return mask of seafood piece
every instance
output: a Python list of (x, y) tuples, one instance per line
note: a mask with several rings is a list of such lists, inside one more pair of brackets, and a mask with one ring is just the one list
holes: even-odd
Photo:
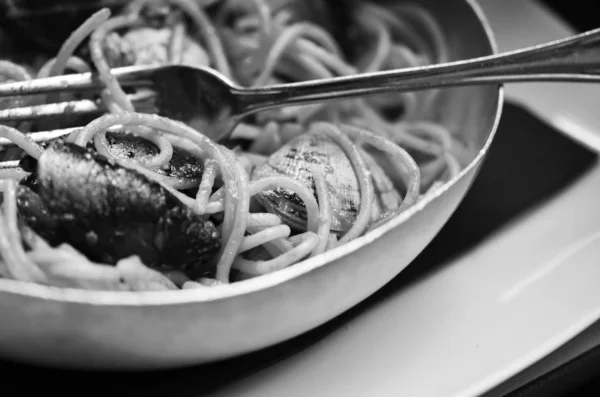
[(135, 171), (123, 167), (88, 149), (60, 141), (53, 141), (36, 162), (29, 157), (28, 164), (22, 161), (22, 167), (34, 173), (22, 182), (18, 191), (18, 208), (20, 217), (37, 233), (54, 246), (67, 242), (93, 261), (111, 264), (115, 264), (121, 259), (136, 255), (149, 267), (167, 267), (172, 269), (201, 271), (208, 270), (209, 260), (220, 249), (220, 236), (214, 224), (193, 212), (163, 187)]
[[(161, 65), (171, 63), (170, 54), (170, 47), (174, 29), (167, 27), (158, 28), (148, 27), (136, 27), (129, 30), (121, 36), (115, 32), (108, 34), (103, 44), (108, 64), (112, 67), (119, 67), (135, 65)], [(208, 66), (210, 62), (207, 52), (195, 41), (186, 32), (181, 33), (180, 54), (177, 63), (195, 66)]]
[[(316, 194), (312, 172), (319, 172), (324, 176), (330, 195), (330, 203), (333, 217), (331, 231), (337, 234), (342, 234), (350, 229), (356, 220), (360, 206), (360, 194), (357, 176), (348, 157), (340, 147), (327, 136), (310, 132), (299, 136), (283, 146), (269, 157), (268, 161), (254, 170), (252, 180), (258, 180), (265, 177), (280, 176), (288, 176), (304, 184)], [(259, 193), (256, 198), (270, 211), (281, 217), (283, 221), (295, 230), (300, 231), (306, 230), (307, 215), (303, 201), (297, 195), (285, 189), (280, 188)], [(362, 149), (359, 150), (373, 179), (376, 196), (372, 210), (371, 220), (375, 219), (383, 212), (394, 210), (400, 205), (402, 199), (392, 182), (372, 156)]]
[[(135, 59), (134, 65), (156, 65), (169, 63), (169, 47), (173, 33), (172, 29), (166, 28), (157, 29), (148, 27), (132, 29), (123, 35), (123, 39), (130, 47)], [(195, 41), (187, 34), (183, 33), (181, 48), (181, 58), (178, 63), (194, 66), (208, 66), (210, 61), (207, 52)]]
[(134, 51), (129, 42), (125, 40), (118, 34), (114, 32), (110, 32), (106, 37), (102, 44), (104, 54), (108, 65), (112, 68), (130, 66), (134, 64), (136, 60), (136, 57)]
[[(110, 151), (118, 158), (133, 160), (139, 163), (155, 156), (159, 153), (159, 149), (150, 141), (136, 136), (132, 134), (116, 133), (107, 133), (107, 141), (110, 147)], [(169, 162), (163, 166), (151, 168), (152, 171), (162, 176), (182, 179), (187, 178), (201, 180), (203, 169), (202, 161), (185, 151), (175, 148), (174, 147), (173, 156)]]

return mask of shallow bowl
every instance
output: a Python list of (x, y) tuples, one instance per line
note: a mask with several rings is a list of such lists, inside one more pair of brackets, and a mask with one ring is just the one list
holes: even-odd
[[(128, 369), (166, 368), (211, 362), (250, 352), (288, 339), (321, 325), (365, 299), (397, 275), (425, 248), (454, 212), (476, 176), (496, 131), (503, 103), (503, 92), (501, 86), (482, 86), (444, 90), (439, 97), (439, 102), (428, 118), (443, 123), (473, 151), (472, 161), (460, 174), (436, 193), (385, 225), (343, 246), (276, 273), (236, 284), (207, 289), (145, 293), (103, 292), (63, 289), (0, 279), (0, 355), (23, 361), (62, 367)], [(405, 0), (421, 4), (429, 9), (441, 24), (450, 48), (451, 61), (493, 54), (496, 50), (492, 33), (485, 18), (475, 0)]]

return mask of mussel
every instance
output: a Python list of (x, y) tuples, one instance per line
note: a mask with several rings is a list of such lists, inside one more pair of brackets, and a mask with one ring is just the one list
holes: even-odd
[(18, 191), (18, 209), (20, 218), (30, 227), (53, 246), (67, 242), (93, 261), (108, 264), (116, 264), (119, 260), (136, 255), (149, 267), (163, 267), (179, 270), (208, 271), (210, 260), (220, 247), (220, 236), (214, 224), (194, 212), (166, 189), (136, 171), (122, 166), (100, 155), (95, 151), (58, 140), (51, 143), (36, 162), (27, 156), (27, 161), (22, 161), (22, 167), (33, 173), (20, 184)]
[[(320, 172), (324, 177), (329, 193), (333, 219), (331, 228), (331, 232), (341, 235), (350, 229), (356, 220), (360, 205), (360, 194), (357, 176), (348, 157), (340, 147), (328, 137), (315, 132), (309, 132), (296, 137), (270, 156), (266, 162), (255, 169), (252, 176), (253, 180), (274, 176), (288, 176), (300, 182), (315, 192), (313, 172)], [(296, 194), (284, 189), (280, 188), (259, 193), (257, 198), (269, 211), (277, 215), (294, 230), (305, 230), (307, 218), (303, 201)], [(374, 221), (380, 214), (397, 209), (402, 201), (400, 193), (371, 154), (362, 149), (358, 149), (372, 177), (376, 197), (372, 208), (371, 220)]]
[[(162, 166), (152, 167), (151, 170), (159, 175), (170, 178), (177, 181), (177, 187), (185, 190), (191, 179), (191, 185), (195, 186), (200, 180), (202, 176), (203, 168), (202, 162), (188, 152), (175, 147), (173, 150), (173, 155), (170, 161)], [(129, 133), (107, 133), (107, 142), (111, 153), (118, 158), (131, 160), (140, 163), (156, 156), (160, 151), (152, 142)]]

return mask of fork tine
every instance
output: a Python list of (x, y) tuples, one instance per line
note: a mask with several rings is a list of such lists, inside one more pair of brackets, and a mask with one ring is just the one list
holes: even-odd
[(20, 161), (18, 160), (10, 160), (8, 161), (0, 162), (0, 170), (17, 168), (19, 165)]
[(59, 117), (65, 115), (82, 115), (87, 114), (100, 113), (105, 110), (99, 101), (84, 100), (72, 101), (57, 103), (7, 109), (0, 111), (0, 123), (6, 122), (32, 120), (38, 120)]
[[(94, 101), (86, 99), (75, 101), (70, 101), (32, 106), (12, 108), (3, 110), (0, 110), (0, 123), (19, 121), (36, 120), (66, 116), (92, 114), (106, 112), (106, 108), (100, 100)], [(155, 95), (154, 91), (146, 90), (141, 90), (128, 96), (134, 104), (153, 99)]]
[[(81, 126), (77, 127), (74, 127), (63, 129), (33, 132), (26, 135), (36, 143), (45, 142), (54, 139), (64, 137), (68, 135), (72, 132), (78, 130), (82, 128)], [(0, 148), (6, 146), (10, 146), (14, 145), (13, 142), (5, 138), (0, 138)], [(4, 162), (0, 162), (0, 170), (4, 167), (10, 167), (6, 164), (11, 162), (10, 161), (6, 161)]]
[[(105, 109), (100, 101), (96, 102), (89, 100), (80, 100), (67, 102), (9, 109), (0, 111), (0, 123), (11, 121), (38, 120), (43, 118), (52, 117), (60, 117), (61, 115), (90, 114), (95, 112), (102, 113)], [(44, 131), (31, 132), (27, 134), (33, 141), (39, 143), (66, 136), (82, 127), (76, 127)], [(141, 105), (146, 101), (154, 99), (156, 93), (150, 90), (141, 90), (128, 96), (135, 105)], [(0, 138), (0, 148), (14, 145), (11, 141), (5, 138)], [(2, 166), (7, 166), (4, 162), (0, 162), (0, 171)], [(155, 112), (155, 109), (150, 110)]]
[(21, 168), (18, 160), (12, 160), (8, 161), (0, 162), (0, 192), (4, 191), (3, 190), (4, 181), (2, 179), (6, 178), (19, 180), (27, 176), (29, 174)]
[(103, 87), (94, 77), (91, 73), (83, 73), (81, 74), (64, 75), (54, 77), (15, 82), (0, 84), (0, 97), (31, 95), (58, 92), (77, 91)]
[[(7, 83), (0, 84), (0, 97), (5, 97), (31, 95), (59, 92), (70, 92), (90, 90), (98, 90), (104, 87), (104, 84), (100, 82), (97, 75), (90, 72), (86, 73), (72, 74), (24, 81)], [(112, 69), (112, 73), (122, 85), (144, 86), (151, 85), (151, 81), (145, 78), (152, 73), (152, 68), (140, 66), (131, 66)]]

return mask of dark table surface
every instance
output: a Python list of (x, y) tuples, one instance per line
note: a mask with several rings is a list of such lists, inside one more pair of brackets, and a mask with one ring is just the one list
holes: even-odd
[(542, 2), (550, 7), (565, 20), (578, 31), (582, 31), (594, 29), (600, 27), (600, 21), (597, 17), (598, 1), (580, 0), (543, 0)]

